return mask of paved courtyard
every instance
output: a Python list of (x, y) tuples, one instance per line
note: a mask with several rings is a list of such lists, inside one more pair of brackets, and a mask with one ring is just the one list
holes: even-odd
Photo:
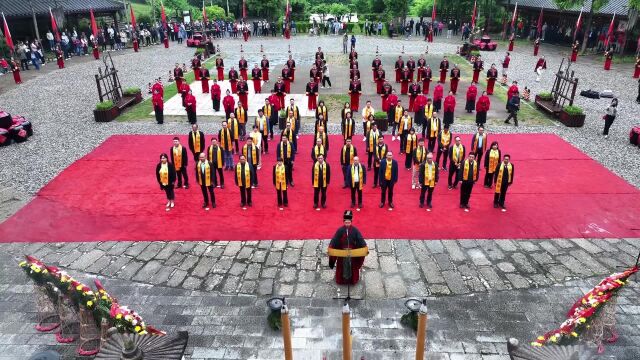
[[(86, 280), (98, 276), (121, 301), (141, 311), (148, 323), (170, 332), (185, 329), (191, 332), (188, 359), (261, 359), (282, 358), (281, 339), (265, 325), (265, 300), (274, 295), (290, 297), (297, 359), (339, 358), (339, 303), (330, 298), (345, 294), (345, 288), (335, 285), (333, 272), (327, 267), (326, 240), (241, 242), (182, 242), (22, 243), (9, 241), (0, 245), (0, 359), (16, 359), (49, 347), (70, 354), (74, 349), (55, 344), (51, 335), (35, 334), (31, 286), (16, 265), (23, 254), (33, 254)], [(431, 359), (506, 359), (505, 338), (513, 335), (527, 342), (537, 335), (558, 325), (571, 302), (609, 273), (634, 264), (640, 249), (640, 239), (454, 240), (432, 241), (375, 239), (375, 234), (365, 234), (372, 252), (365, 262), (361, 284), (353, 288), (353, 294), (366, 300), (353, 303), (354, 359), (410, 359), (416, 337), (398, 323), (407, 297), (427, 297), (430, 310), (428, 350)], [(34, 122), (35, 136), (26, 143), (0, 148), (0, 221), (12, 215), (59, 172), (114, 134), (185, 134), (190, 130), (186, 121), (158, 125), (150, 121), (94, 123), (92, 109), (97, 97), (94, 77), (98, 62), (82, 62), (34, 78), (0, 95), (0, 106), (11, 113), (22, 114)], [(609, 100), (575, 99), (588, 114), (584, 128), (572, 129), (557, 125), (529, 125), (525, 118), (521, 127), (489, 126), (489, 133), (554, 132), (635, 186), (640, 186), (640, 154), (628, 144), (628, 129), (636, 122), (640, 107), (635, 101), (637, 82), (631, 78), (631, 65), (617, 64), (607, 74), (598, 62), (582, 58), (573, 67), (581, 81), (578, 89), (612, 89), (620, 99), (620, 109), (609, 140), (601, 138), (602, 114)], [(124, 87), (137, 86), (144, 89), (150, 80), (168, 74), (175, 62), (188, 62), (194, 50), (174, 45), (168, 50), (158, 47), (114, 57)], [(609, 347), (603, 359), (640, 359), (640, 311), (636, 303), (640, 289), (633, 279), (630, 287), (624, 289), (618, 304), (619, 342)], [(308, 63), (319, 45), (330, 56), (334, 85), (326, 94), (346, 94), (342, 62), (340, 37), (305, 38), (299, 36), (290, 42), (303, 74), (308, 72)], [(512, 57), (512, 79), (532, 89), (532, 94), (551, 89), (553, 73), (568, 49), (543, 45), (541, 54), (545, 54), (550, 67), (540, 83), (533, 82), (531, 47), (518, 46)], [(394, 59), (401, 51), (417, 56), (425, 51), (425, 42), (359, 38), (358, 51), (365, 58), (371, 58), (379, 48), (389, 77)], [(251, 64), (258, 57), (261, 43), (272, 62), (285, 57), (288, 41), (262, 39), (242, 44)], [(437, 39), (428, 49), (433, 59), (455, 52), (458, 44)], [(237, 61), (240, 41), (226, 40), (219, 42), (228, 65)], [(205, 117), (199, 123), (206, 135), (217, 131), (220, 121)], [(485, 64), (500, 63), (504, 51), (485, 54)], [(472, 132), (473, 126), (456, 123), (453, 133)], [(368, 81), (368, 63), (361, 59), (361, 68)], [(338, 124), (329, 124), (330, 133), (340, 132)], [(313, 124), (305, 122), (302, 132), (310, 132)]]

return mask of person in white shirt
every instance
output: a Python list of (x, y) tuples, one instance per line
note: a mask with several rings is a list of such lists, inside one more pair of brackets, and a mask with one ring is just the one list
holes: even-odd
[[(362, 115), (363, 131), (364, 132), (366, 128), (367, 119), (369, 119), (369, 116), (375, 114), (375, 110), (371, 105), (371, 101), (366, 101), (366, 105), (362, 111)], [(366, 140), (367, 135), (365, 133), (363, 141)]]

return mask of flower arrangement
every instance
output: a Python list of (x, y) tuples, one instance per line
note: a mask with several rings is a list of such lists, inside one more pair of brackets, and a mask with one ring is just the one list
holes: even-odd
[(619, 273), (615, 273), (604, 279), (596, 286), (577, 301), (567, 313), (567, 320), (561, 324), (559, 328), (548, 332), (538, 337), (535, 341), (530, 344), (533, 346), (541, 346), (549, 344), (566, 344), (579, 338), (582, 332), (588, 328), (590, 323), (602, 308), (604, 304), (617, 294), (617, 293), (624, 285), (628, 283), (628, 278), (639, 270), (638, 265)]
[(77, 309), (81, 306), (91, 311), (98, 327), (100, 326), (102, 319), (106, 319), (122, 332), (126, 332), (142, 334), (165, 335), (165, 333), (145, 324), (140, 315), (124, 306), (120, 306), (117, 301), (105, 289), (99, 280), (93, 281), (98, 292), (95, 292), (88, 286), (70, 276), (56, 267), (46, 265), (41, 261), (28, 255), (19, 265), (34, 282), (39, 285), (50, 284), (59, 289), (61, 293), (68, 297)]

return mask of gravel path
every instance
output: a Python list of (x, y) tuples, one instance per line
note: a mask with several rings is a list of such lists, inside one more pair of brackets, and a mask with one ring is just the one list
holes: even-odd
[[(3, 165), (0, 169), (0, 187), (9, 187), (29, 198), (66, 167), (93, 149), (109, 136), (115, 134), (187, 133), (189, 129), (186, 123), (168, 123), (162, 126), (147, 122), (118, 123), (94, 123), (92, 111), (97, 98), (94, 75), (99, 62), (90, 62), (46, 74), (0, 96), (0, 107), (12, 113), (21, 114), (32, 120), (36, 134), (26, 143), (0, 148), (0, 155)], [(640, 156), (637, 149), (628, 145), (628, 133), (631, 126), (637, 122), (636, 116), (640, 111), (640, 105), (635, 103), (637, 84), (627, 66), (624, 72), (615, 69), (608, 72), (581, 61), (572, 66), (580, 80), (579, 89), (612, 89), (620, 99), (619, 113), (608, 140), (603, 140), (599, 133), (602, 129), (602, 113), (608, 103), (607, 99), (593, 100), (577, 96), (576, 105), (583, 107), (588, 115), (584, 128), (570, 129), (563, 126), (506, 127), (492, 128), (491, 132), (553, 132), (567, 140), (636, 186), (640, 186)], [(194, 50), (172, 45), (169, 50), (157, 47), (114, 57), (123, 87), (136, 86), (146, 89), (146, 85), (153, 77), (166, 76), (176, 62), (188, 62)], [(296, 60), (311, 58), (319, 45), (327, 53), (342, 53), (341, 39), (336, 37), (309, 38), (299, 37), (288, 43), (278, 39), (258, 40), (241, 44), (251, 63), (263, 44), (269, 56), (280, 56), (288, 50), (288, 45), (293, 44)], [(530, 47), (519, 46), (512, 56), (511, 71), (522, 87), (532, 87), (532, 97), (536, 92), (549, 90), (553, 82), (552, 72), (558, 68), (561, 56), (557, 51), (546, 53), (544, 46), (541, 53), (547, 55), (549, 69), (540, 83), (533, 82), (533, 67), (535, 60)], [(398, 54), (404, 49), (408, 53), (418, 54), (425, 51), (426, 43), (419, 41), (402, 41), (376, 37), (374, 42), (361, 36), (358, 42), (358, 53), (374, 54), (377, 48), (385, 54)], [(429, 45), (429, 54), (455, 53), (457, 43), (434, 43)], [(237, 58), (241, 43), (235, 39), (220, 42), (223, 53), (230, 54), (231, 59)], [(485, 53), (485, 63), (498, 62), (505, 52)], [(201, 128), (207, 133), (215, 131), (218, 124), (204, 123)], [(472, 132), (473, 127), (456, 125), (453, 132)], [(329, 132), (338, 132), (340, 127), (330, 126)]]

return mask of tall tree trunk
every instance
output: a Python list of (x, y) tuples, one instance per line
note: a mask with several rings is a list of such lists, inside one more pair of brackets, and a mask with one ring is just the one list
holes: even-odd
[(584, 54), (586, 50), (588, 39), (589, 34), (591, 30), (593, 17), (593, 2), (592, 0), (590, 10), (586, 23), (585, 31), (584, 31), (582, 44), (581, 49), (581, 54)]

